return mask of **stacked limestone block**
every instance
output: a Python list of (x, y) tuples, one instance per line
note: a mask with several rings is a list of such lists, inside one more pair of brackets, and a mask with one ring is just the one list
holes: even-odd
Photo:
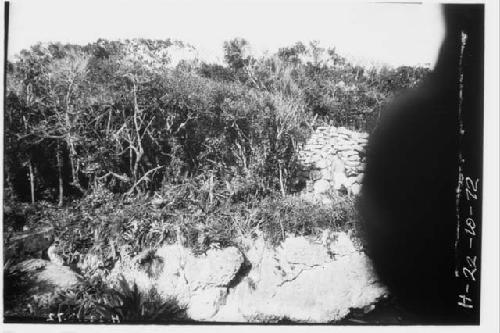
[(322, 195), (332, 191), (338, 191), (354, 195), (358, 194), (362, 183), (365, 165), (365, 148), (368, 138), (368, 134), (352, 131), (342, 127), (338, 128), (334, 127), (319, 127), (299, 151), (299, 161), (302, 167), (298, 174), (298, 181), (306, 184), (305, 191), (316, 195)]

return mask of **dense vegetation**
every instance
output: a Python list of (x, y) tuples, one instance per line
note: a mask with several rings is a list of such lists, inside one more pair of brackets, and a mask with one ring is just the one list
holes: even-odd
[(192, 49), (180, 42), (141, 40), (114, 42), (103, 40), (84, 46), (54, 44), (38, 45), (22, 52), (16, 60), (8, 65), (5, 113), (5, 188), (20, 201), (37, 202), (43, 200), (57, 202), (61, 206), (72, 199), (87, 195), (100, 186), (127, 196), (158, 192), (190, 181), (201, 192), (206, 192), (212, 205), (217, 205), (230, 197), (236, 202), (251, 193), (266, 194), (275, 190), (294, 191), (289, 182), (295, 167), (295, 146), (304, 140), (315, 126), (324, 123), (367, 131), (374, 127), (382, 105), (396, 92), (414, 85), (425, 75), (427, 69), (409, 67), (370, 69), (352, 65), (332, 49), (324, 50), (314, 43), (307, 47), (300, 43), (280, 50), (277, 54), (256, 59), (249, 54), (246, 40), (235, 39), (224, 44), (226, 65), (208, 64), (192, 58), (172, 65), (168, 51), (173, 48)]
[[(296, 149), (317, 126), (326, 124), (371, 132), (385, 103), (399, 91), (416, 85), (429, 71), (423, 67), (369, 68), (353, 65), (333, 49), (324, 50), (316, 43), (294, 45), (260, 58), (253, 57), (245, 40), (235, 39), (224, 43), (225, 65), (205, 63), (192, 55), (175, 62), (174, 51), (194, 55), (193, 48), (180, 42), (143, 40), (111, 41), (101, 40), (85, 46), (54, 44), (33, 46), (8, 63), (4, 119), (4, 234), (49, 225), (60, 242), (66, 264), (75, 267), (86, 257), (98, 257), (99, 265), (77, 268), (88, 280), (90, 293), (78, 293), (78, 300), (68, 301), (69, 294), (53, 296), (66, 300), (64, 304), (98, 304), (94, 284), (96, 270), (107, 271), (120, 254), (133, 253), (179, 239), (179, 233), (183, 234), (185, 245), (202, 252), (215, 243), (220, 246), (238, 243), (238, 239), (261, 231), (270, 242), (277, 243), (288, 234), (313, 234), (324, 228), (354, 229), (356, 213), (352, 199), (334, 194), (333, 206), (321, 206), (287, 194), (297, 192), (292, 179), (297, 168)], [(9, 253), (8, 264), (26, 259), (29, 253)], [(122, 299), (139, 297), (125, 285)], [(7, 276), (7, 282), (20, 282)], [(161, 311), (168, 309), (155, 302)]]

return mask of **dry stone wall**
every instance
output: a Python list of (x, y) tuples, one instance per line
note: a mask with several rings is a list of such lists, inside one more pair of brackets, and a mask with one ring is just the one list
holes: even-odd
[(299, 161), (301, 168), (297, 176), (297, 181), (305, 185), (305, 191), (307, 194), (322, 195), (332, 191), (338, 191), (354, 195), (359, 194), (364, 175), (365, 161), (365, 149), (368, 139), (368, 134), (349, 130), (342, 127), (318, 127), (309, 139), (299, 151)]

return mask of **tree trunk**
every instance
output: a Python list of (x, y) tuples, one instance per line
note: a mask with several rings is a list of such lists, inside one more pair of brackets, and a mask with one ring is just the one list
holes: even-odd
[(279, 175), (280, 189), (283, 197), (285, 197), (285, 189), (283, 180), (282, 171), (282, 167), (280, 162), (279, 169)]
[(71, 184), (81, 191), (82, 193), (84, 192), (79, 182), (78, 175), (78, 163), (75, 159), (77, 155), (74, 145), (72, 130), (74, 120), (72, 121), (70, 117), (71, 109), (70, 98), (71, 100), (71, 94), (75, 78), (73, 78), (69, 85), (65, 100), (66, 108), (65, 113), (66, 137), (66, 141), (68, 146), (72, 180)]
[(213, 189), (214, 187), (214, 176), (215, 175), (211, 174), (209, 180), (209, 201), (210, 205), (212, 205), (214, 200), (213, 201), (214, 197)]
[(136, 133), (135, 133), (137, 140), (137, 147), (135, 151), (136, 157), (135, 155), (135, 160), (133, 170), (133, 174), (134, 184), (139, 178), (138, 173), (141, 160), (143, 156), (144, 151), (142, 145), (142, 137), (140, 133), (139, 116), (139, 111), (140, 113), (137, 97), (137, 87), (134, 79), (133, 92), (134, 112), (133, 116), (133, 120)]
[(58, 171), (59, 194), (59, 198), (58, 205), (60, 208), (63, 204), (64, 196), (63, 178), (62, 171), (62, 161), (60, 145), (58, 142), (57, 148), (56, 155)]
[(31, 202), (33, 205), (35, 202), (35, 181), (34, 170), (31, 158), (30, 158), (28, 162), (29, 173), (30, 183)]
[(75, 161), (76, 151), (75, 153), (74, 148), (70, 148), (70, 157), (69, 155), (72, 174), (72, 185), (74, 186), (83, 193), (84, 191), (79, 182), (78, 173), (78, 169), (77, 164), (78, 166), (78, 161)]
[(112, 114), (112, 108), (109, 108), (108, 116), (108, 120), (106, 130), (106, 136), (109, 136), (110, 126)]

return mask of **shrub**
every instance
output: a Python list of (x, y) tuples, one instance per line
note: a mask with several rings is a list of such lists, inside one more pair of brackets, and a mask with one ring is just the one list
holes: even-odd
[(267, 240), (272, 244), (277, 244), (283, 240), (289, 233), (298, 236), (318, 236), (325, 229), (329, 229), (337, 231), (355, 230), (356, 226), (356, 213), (353, 200), (347, 197), (333, 196), (333, 203), (329, 205), (307, 201), (298, 197), (293, 197), (281, 198), (277, 197), (266, 199), (261, 203), (257, 218)]

